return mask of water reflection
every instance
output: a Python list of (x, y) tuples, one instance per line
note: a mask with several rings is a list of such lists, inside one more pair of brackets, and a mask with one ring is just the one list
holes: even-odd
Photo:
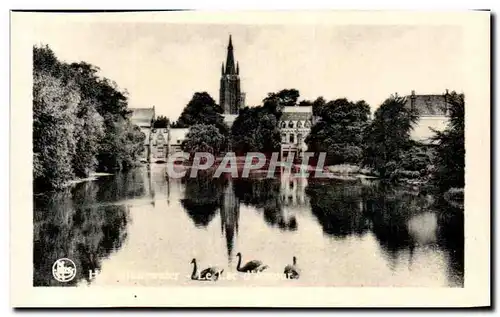
[[(37, 196), (35, 200), (34, 221), (34, 264), (33, 262), (34, 276), (33, 280), (34, 286), (71, 286), (82, 280), (90, 281), (89, 271), (100, 270), (102, 261), (111, 253), (121, 248), (127, 236), (126, 227), (129, 220), (127, 207), (122, 205), (95, 204), (97, 197), (108, 197), (112, 195), (113, 185), (124, 180), (117, 177), (114, 181), (106, 182), (107, 186), (92, 182), (81, 184), (72, 190), (57, 194)], [(72, 281), (65, 283), (61, 283), (52, 278), (52, 265), (59, 258), (71, 258), (78, 269), (76, 277)], [(135, 194), (140, 191), (135, 183), (133, 187), (123, 186), (124, 193)]]
[(223, 198), (224, 183), (223, 179), (214, 178), (209, 175), (199, 174), (201, 175), (197, 178), (184, 177), (183, 181), (185, 188), (185, 198), (181, 199), (181, 203), (197, 227), (206, 227), (214, 217), (217, 211), (220, 207), (222, 196)]
[[(391, 188), (368, 182), (335, 180), (319, 181), (283, 174), (277, 179), (258, 178), (234, 179), (225, 175), (217, 179), (209, 175), (178, 180), (166, 178), (164, 168), (150, 169), (144, 168), (77, 185), (64, 193), (35, 196), (34, 225), (34, 285), (59, 286), (76, 285), (80, 282), (92, 283), (87, 271), (103, 270), (108, 282), (121, 279), (113, 277), (121, 270), (146, 270), (148, 266), (177, 273), (186, 268), (193, 257), (199, 258), (201, 262), (229, 263), (231, 268), (234, 254), (240, 252), (271, 262), (274, 269), (290, 262), (291, 256), (297, 255), (306, 273), (300, 279), (312, 285), (405, 285), (411, 280), (411, 285), (440, 285), (463, 286), (464, 258), (463, 211), (429, 195), (417, 195), (398, 188)], [(68, 283), (59, 283), (52, 276), (52, 265), (58, 258), (71, 258), (78, 268), (76, 278)], [(351, 276), (350, 280), (339, 281), (345, 276)], [(335, 265), (336, 271), (326, 270)], [(102, 267), (106, 262), (111, 268)]]

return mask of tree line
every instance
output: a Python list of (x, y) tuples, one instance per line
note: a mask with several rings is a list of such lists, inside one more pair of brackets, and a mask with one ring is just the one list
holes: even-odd
[(112, 171), (132, 168), (136, 164), (143, 149), (144, 135), (139, 128), (131, 123), (129, 117), (127, 92), (119, 89), (114, 81), (98, 76), (99, 68), (86, 62), (68, 63), (60, 61), (48, 46), (33, 46), (33, 174), (35, 191), (43, 191), (63, 188), (71, 179), (88, 177), (94, 171)]
[(321, 97), (314, 100), (303, 100), (299, 102), (300, 92), (295, 89), (285, 89), (275, 93), (269, 93), (259, 106), (242, 108), (230, 129), (224, 122), (222, 109), (207, 92), (196, 93), (172, 127), (191, 127), (184, 144), (184, 150), (190, 153), (205, 151), (216, 155), (227, 150), (228, 146), (239, 155), (255, 151), (267, 153), (279, 151), (281, 142), (279, 126), (283, 108), (287, 106), (311, 106), (315, 123), (305, 141), (309, 152), (326, 152), (326, 165), (347, 164), (369, 168), (378, 177), (389, 181), (416, 180), (434, 183), (444, 190), (454, 187), (462, 188), (464, 184), (464, 95), (453, 92), (447, 97), (450, 119), (447, 127), (443, 132), (435, 131), (432, 145), (426, 145), (411, 139), (411, 132), (419, 118), (418, 112), (407, 105), (406, 98), (395, 95), (388, 98), (378, 107), (372, 117), (369, 105), (364, 101), (352, 101), (344, 98), (328, 101)]

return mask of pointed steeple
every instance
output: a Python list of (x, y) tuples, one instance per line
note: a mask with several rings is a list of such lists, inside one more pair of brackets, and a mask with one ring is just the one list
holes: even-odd
[(229, 37), (228, 51), (227, 54), (226, 65), (226, 69), (225, 74), (235, 74), (235, 69), (234, 58), (232, 41), (231, 34)]

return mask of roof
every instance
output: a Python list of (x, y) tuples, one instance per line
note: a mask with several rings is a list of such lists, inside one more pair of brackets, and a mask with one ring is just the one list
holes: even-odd
[(282, 112), (285, 113), (311, 113), (312, 115), (312, 106), (284, 106)]
[(311, 120), (312, 118), (312, 106), (285, 106), (282, 111), (281, 121), (296, 120)]
[(223, 114), (223, 119), (224, 123), (225, 123), (230, 127), (231, 127), (238, 116), (237, 114)]
[(145, 125), (149, 126), (151, 125), (151, 121), (154, 120), (155, 114), (154, 106), (153, 108), (129, 108), (132, 112), (131, 119), (132, 123), (133, 123), (140, 126), (145, 126)]
[(437, 94), (421, 95), (416, 95), (412, 94), (407, 96), (407, 106), (411, 107), (413, 101), (413, 106), (418, 112), (420, 116), (446, 116), (446, 112), (448, 105), (445, 94), (435, 95)]

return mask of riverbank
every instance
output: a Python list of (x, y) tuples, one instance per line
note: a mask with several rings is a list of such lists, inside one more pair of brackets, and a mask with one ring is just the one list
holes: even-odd
[(84, 178), (78, 178), (68, 181), (65, 185), (65, 187), (68, 187), (79, 183), (97, 180), (100, 177), (107, 176), (111, 176), (115, 174), (99, 172), (94, 172), (96, 173), (91, 173), (88, 177)]

